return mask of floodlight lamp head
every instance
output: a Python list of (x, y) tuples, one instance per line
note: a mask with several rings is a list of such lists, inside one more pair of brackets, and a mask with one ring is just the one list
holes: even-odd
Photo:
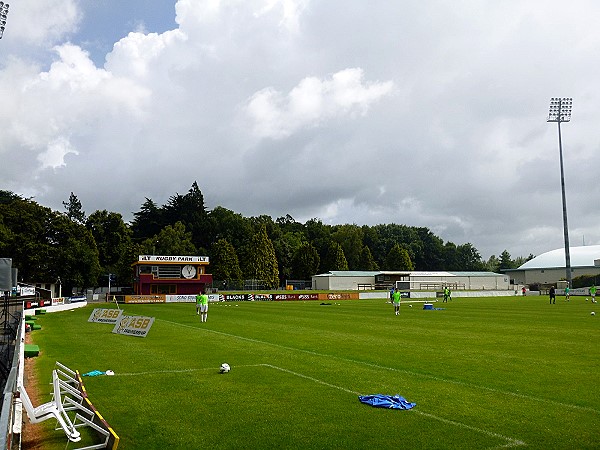
[(551, 98), (549, 110), (549, 114), (547, 122), (569, 122), (571, 118), (572, 106), (572, 98)]

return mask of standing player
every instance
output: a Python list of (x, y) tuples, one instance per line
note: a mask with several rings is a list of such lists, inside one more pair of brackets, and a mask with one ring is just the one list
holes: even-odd
[(202, 293), (202, 290), (200, 290), (198, 294), (197, 294), (195, 298), (196, 302), (196, 312), (198, 316), (200, 313), (200, 309)]
[(395, 315), (399, 315), (400, 309), (400, 302), (401, 294), (399, 290), (394, 290), (394, 292), (392, 296), (393, 300)]
[(565, 301), (570, 301), (570, 289), (568, 285), (565, 288), (564, 293), (565, 291)]
[(595, 296), (596, 298), (596, 293), (597, 289), (595, 285), (591, 285), (589, 292), (590, 290), (591, 299), (592, 303), (596, 303)]
[(551, 286), (549, 292), (550, 305), (551, 304), (555, 304), (556, 297), (555, 296), (555, 290), (554, 286)]
[(208, 296), (206, 293), (202, 293), (199, 295), (200, 299), (200, 306), (201, 322), (206, 322), (207, 320), (208, 308)]

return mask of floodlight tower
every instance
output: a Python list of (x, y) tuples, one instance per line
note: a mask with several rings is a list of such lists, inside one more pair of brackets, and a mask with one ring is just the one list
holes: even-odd
[(566, 276), (569, 287), (572, 287), (572, 276), (570, 260), (570, 249), (568, 232), (567, 213), (565, 188), (561, 131), (561, 122), (570, 122), (572, 107), (572, 98), (551, 98), (547, 122), (556, 122), (558, 126), (558, 134), (561, 180), (562, 198), (564, 237), (566, 270)]
[(2, 39), (5, 28), (8, 12), (9, 8), (9, 4), (5, 3), (2, 1), (0, 1), (0, 39)]

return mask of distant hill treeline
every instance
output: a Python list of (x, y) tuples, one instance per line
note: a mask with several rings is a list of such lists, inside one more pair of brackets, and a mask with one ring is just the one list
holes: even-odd
[(142, 254), (171, 255), (206, 255), (210, 257), (210, 270), (214, 279), (233, 281), (248, 279), (262, 280), (270, 287), (282, 286), (288, 279), (305, 280), (315, 274), (335, 270), (371, 270), (474, 271), (516, 267), (523, 262), (523, 257), (513, 261), (505, 250), (498, 260), (494, 255), (485, 263), (476, 248), (469, 243), (459, 245), (444, 241), (427, 228), (393, 224), (383, 224), (372, 226), (351, 224), (327, 225), (315, 217), (303, 224), (288, 215), (274, 219), (270, 216), (246, 217), (220, 206), (209, 211), (205, 208), (203, 195), (195, 181), (185, 195), (173, 194), (165, 205), (158, 205), (147, 197), (131, 223), (125, 223), (120, 213), (98, 210), (87, 216), (74, 192), (64, 203), (65, 212), (57, 212), (8, 191), (0, 191), (0, 257), (13, 257), (13, 267), (19, 268), (19, 280), (35, 282), (53, 282), (60, 277), (65, 293), (76, 287), (106, 286), (108, 274), (114, 274), (119, 285), (131, 285), (131, 264)]

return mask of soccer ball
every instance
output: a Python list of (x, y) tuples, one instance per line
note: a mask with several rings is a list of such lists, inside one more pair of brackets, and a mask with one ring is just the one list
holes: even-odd
[(591, 315), (594, 316), (595, 314), (594, 310), (593, 312), (592, 310)]
[(231, 369), (229, 365), (227, 363), (223, 363), (220, 367), (220, 373), (228, 373)]
[(411, 304), (408, 306), (412, 308), (413, 305)]

